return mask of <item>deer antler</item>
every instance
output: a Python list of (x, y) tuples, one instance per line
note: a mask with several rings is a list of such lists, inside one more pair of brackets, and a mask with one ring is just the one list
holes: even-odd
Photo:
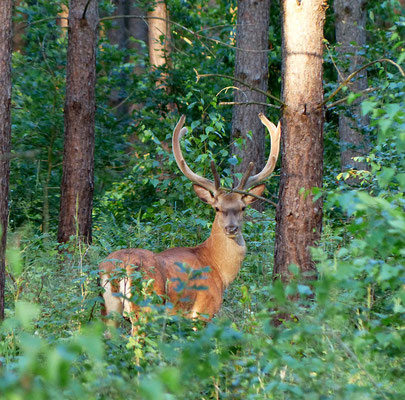
[[(261, 121), (267, 128), (271, 137), (271, 149), (269, 157), (265, 166), (261, 172), (253, 176), (250, 176), (253, 170), (254, 165), (251, 161), (239, 184), (236, 190), (245, 190), (265, 180), (274, 170), (279, 153), (281, 128), (280, 121), (277, 126), (277, 127), (264, 116), (261, 112), (258, 117), (262, 120)], [(211, 161), (211, 169), (214, 177), (214, 181), (205, 178), (193, 172), (187, 164), (181, 152), (180, 141), (183, 135), (187, 132), (187, 128), (183, 127), (185, 120), (185, 116), (182, 115), (175, 128), (173, 133), (172, 144), (174, 157), (179, 168), (187, 178), (197, 185), (201, 186), (215, 194), (220, 190), (220, 178), (213, 161)]]
[(238, 190), (244, 190), (256, 185), (261, 182), (265, 180), (274, 170), (279, 153), (280, 146), (281, 126), (280, 121), (277, 126), (277, 127), (264, 116), (264, 114), (260, 113), (259, 117), (262, 123), (265, 125), (269, 132), (271, 137), (271, 150), (266, 164), (262, 171), (254, 175), (249, 177), (253, 168), (250, 164), (245, 174), (238, 186)]
[(190, 169), (185, 160), (182, 154), (180, 145), (180, 141), (183, 135), (187, 132), (187, 128), (183, 128), (186, 116), (182, 115), (175, 128), (173, 133), (172, 142), (173, 153), (177, 164), (179, 168), (183, 173), (186, 177), (196, 184), (205, 188), (210, 191), (214, 194), (218, 192), (220, 185), (220, 181), (218, 173), (213, 162), (211, 164), (211, 168), (214, 176), (215, 182), (205, 178), (195, 173)]
[(236, 189), (239, 190), (244, 190), (244, 188), (248, 179), (252, 173), (252, 172), (254, 168), (254, 163), (252, 162), (250, 162), (247, 169), (238, 185)]

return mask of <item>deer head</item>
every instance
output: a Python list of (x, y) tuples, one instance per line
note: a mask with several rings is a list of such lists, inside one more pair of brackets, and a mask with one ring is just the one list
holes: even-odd
[(254, 168), (254, 164), (250, 163), (237, 187), (229, 191), (220, 187), (220, 179), (214, 162), (211, 160), (211, 169), (213, 174), (214, 180), (210, 180), (195, 173), (188, 166), (181, 152), (180, 141), (183, 135), (187, 132), (187, 128), (183, 127), (185, 120), (185, 115), (181, 117), (174, 130), (172, 141), (174, 157), (179, 168), (187, 178), (193, 182), (193, 188), (195, 192), (200, 199), (214, 208), (216, 212), (216, 220), (227, 237), (234, 238), (241, 234), (241, 229), (245, 208), (256, 200), (263, 192), (266, 186), (262, 183), (272, 173), (275, 167), (279, 152), (281, 127), (279, 122), (277, 127), (271, 122), (260, 112), (259, 117), (268, 130), (271, 136), (271, 151), (266, 164), (262, 171), (252, 176), (251, 175)]

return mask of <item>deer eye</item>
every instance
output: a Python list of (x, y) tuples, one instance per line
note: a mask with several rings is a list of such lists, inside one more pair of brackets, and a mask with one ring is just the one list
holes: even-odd
[(220, 211), (218, 207), (215, 207), (216, 212), (219, 212)]
[(241, 210), (243, 211), (241, 212), (245, 211), (246, 207), (247, 206), (243, 206)]

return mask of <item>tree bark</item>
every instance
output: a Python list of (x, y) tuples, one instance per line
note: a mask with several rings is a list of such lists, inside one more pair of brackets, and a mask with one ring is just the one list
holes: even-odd
[[(334, 0), (335, 21), (336, 41), (341, 45), (337, 48), (340, 61), (340, 68), (339, 81), (343, 80), (351, 73), (362, 66), (364, 59), (360, 53), (366, 44), (366, 14), (365, 10), (366, 4), (365, 0)], [(349, 169), (364, 170), (368, 169), (367, 163), (363, 161), (354, 161), (352, 157), (363, 157), (367, 155), (369, 151), (369, 142), (367, 137), (363, 132), (363, 127), (368, 124), (368, 118), (361, 115), (360, 102), (362, 101), (358, 98), (347, 110), (339, 115), (339, 127), (341, 162), (341, 168), (343, 172)], [(354, 92), (360, 91), (368, 87), (366, 69), (358, 75), (356, 80), (349, 85), (350, 90)]]
[[(113, 23), (113, 27), (107, 31), (107, 35), (111, 44), (118, 45), (120, 49), (134, 49), (138, 52), (142, 52), (142, 47), (138, 40), (144, 41), (148, 46), (148, 25), (146, 19), (132, 18), (118, 18)], [(131, 105), (127, 102), (122, 103), (126, 96), (119, 87), (111, 91), (110, 100), (110, 106), (113, 107), (119, 106), (117, 111), (119, 115), (131, 114), (133, 110), (142, 108), (142, 105)], [(146, 12), (135, 5), (133, 1), (129, 0), (113, 0), (115, 7), (114, 15), (131, 15), (146, 16)], [(145, 69), (143, 65), (139, 64), (134, 67), (134, 74), (138, 75), (144, 73)], [(126, 52), (126, 61), (129, 61), (129, 52)], [(131, 37), (137, 39), (136, 41), (130, 39)]]
[(12, 29), (12, 0), (3, 0), (0, 9), (0, 320), (4, 320), (5, 282), (5, 256), (7, 235), (8, 215), (9, 178), (10, 170), (9, 158), (11, 147), (11, 93), (12, 89), (11, 80)]
[[(12, 46), (14, 52), (18, 51), (19, 52), (24, 52), (25, 42), (25, 40), (23, 36), (25, 34), (24, 29), (25, 31), (26, 21), (25, 23), (26, 18), (24, 16), (24, 22), (19, 22), (13, 21), (13, 25), (12, 29), (13, 31)], [(14, 8), (13, 13), (15, 17), (18, 12), (17, 7), (21, 6), (22, 0), (14, 0)]]
[(322, 188), (323, 166), (323, 112), (319, 105), (323, 99), (322, 75), (323, 31), (326, 4), (324, 0), (306, 0), (299, 2), (295, 0), (282, 0), (282, 95), (285, 106), (282, 118), (282, 161), (279, 200), (276, 215), (275, 263), (272, 277), (287, 281), (292, 277), (288, 268), (290, 264), (296, 264), (304, 275), (314, 278), (316, 274), (315, 265), (311, 259), (309, 247), (315, 246), (320, 237), (322, 226), (322, 200), (313, 201), (312, 188)]
[[(167, 6), (164, 0), (157, 1), (153, 10), (148, 12), (148, 24), (149, 28), (148, 35), (148, 42), (150, 65), (153, 67), (159, 67), (167, 63), (167, 57), (169, 50), (169, 34), (170, 30), (168, 24)], [(164, 41), (161, 40), (161, 36), (164, 36)]]
[[(94, 181), (94, 149), (96, 54), (98, 13), (97, 0), (71, 0), (69, 10), (67, 72), (65, 110), (65, 123), (64, 154), (58, 237), (59, 242), (67, 242), (71, 236), (77, 235), (86, 242), (91, 243), (92, 212)], [(86, 4), (87, 8), (84, 16)]]
[[(234, 76), (239, 79), (259, 89), (267, 91), (268, 85), (268, 40), (270, 9), (270, 0), (238, 0), (237, 28), (236, 33), (236, 52)], [(235, 172), (245, 172), (250, 162), (255, 162), (255, 174), (263, 168), (265, 159), (264, 151), (265, 147), (265, 130), (257, 115), (261, 112), (265, 113), (265, 106), (258, 104), (251, 104), (247, 105), (234, 105), (232, 120), (231, 145), (232, 153), (242, 160), (235, 168)], [(247, 102), (266, 103), (266, 96), (235, 82), (234, 97), (234, 102)], [(244, 148), (237, 147), (234, 141), (239, 138), (244, 138)]]

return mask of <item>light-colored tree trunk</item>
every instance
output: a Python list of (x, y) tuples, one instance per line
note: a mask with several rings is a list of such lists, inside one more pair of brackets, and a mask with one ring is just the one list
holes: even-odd
[[(71, 0), (69, 10), (69, 20), (65, 114), (65, 127), (63, 168), (58, 235), (59, 242), (67, 242), (71, 236), (76, 235), (87, 242), (91, 242), (92, 212), (94, 181), (94, 146), (95, 110), (96, 51), (98, 14), (97, 0)], [(87, 4), (87, 9), (84, 16), (83, 13)]]
[[(362, 66), (364, 59), (361, 53), (364, 49), (366, 44), (366, 0), (334, 0), (335, 21), (336, 39), (339, 45), (337, 49), (340, 61), (339, 66), (340, 71), (339, 76), (339, 81), (344, 80), (348, 75)], [(361, 170), (367, 170), (368, 166), (366, 162), (353, 160), (354, 157), (363, 157), (367, 155), (369, 151), (369, 142), (363, 128), (369, 123), (367, 117), (362, 117), (360, 106), (361, 99), (357, 99), (354, 103), (339, 115), (339, 125), (341, 168), (343, 172), (350, 169)], [(358, 75), (356, 80), (350, 83), (349, 87), (352, 92), (358, 92), (368, 87), (366, 69)], [(355, 183), (357, 179), (350, 179), (350, 182)]]
[[(148, 24), (149, 28), (148, 33), (148, 43), (150, 64), (152, 68), (160, 67), (165, 64), (168, 64), (169, 59), (168, 59), (170, 51), (170, 32), (166, 2), (160, 0), (156, 2), (153, 10), (148, 12)], [(163, 76), (157, 83), (157, 86), (164, 85), (167, 76)]]
[(64, 4), (61, 4), (61, 11), (58, 15), (59, 18), (58, 22), (61, 28), (66, 29), (68, 28), (68, 21), (69, 11), (68, 7)]
[[(267, 92), (268, 84), (268, 40), (270, 9), (270, 0), (238, 0), (238, 6), (236, 40), (236, 52), (234, 76), (252, 86)], [(235, 172), (245, 172), (250, 162), (254, 162), (256, 172), (261, 171), (264, 165), (265, 133), (264, 127), (257, 115), (261, 112), (265, 113), (266, 106), (258, 104), (248, 104), (244, 105), (234, 105), (233, 109), (231, 138), (232, 146), (232, 152), (242, 161), (235, 168)], [(239, 103), (266, 103), (266, 96), (236, 82), (234, 92), (234, 102)], [(244, 144), (242, 148), (236, 146), (234, 141), (239, 138), (244, 138)]]
[(12, 42), (12, 0), (3, 0), (0, 9), (0, 320), (4, 320), (5, 281), (5, 258), (8, 218), (9, 177), (10, 171), (10, 165), (9, 160), (11, 145), (11, 93), (12, 89), (11, 80), (11, 64)]
[(322, 200), (313, 201), (312, 188), (321, 188), (323, 175), (323, 112), (319, 105), (323, 100), (322, 69), (323, 55), (323, 30), (326, 4), (325, 0), (282, 0), (282, 97), (286, 106), (283, 111), (282, 122), (282, 162), (279, 199), (276, 216), (276, 232), (274, 277), (287, 281), (292, 277), (288, 267), (292, 264), (297, 265), (305, 276), (316, 277), (316, 270), (310, 254), (310, 247), (315, 246), (320, 238), (322, 226)]

